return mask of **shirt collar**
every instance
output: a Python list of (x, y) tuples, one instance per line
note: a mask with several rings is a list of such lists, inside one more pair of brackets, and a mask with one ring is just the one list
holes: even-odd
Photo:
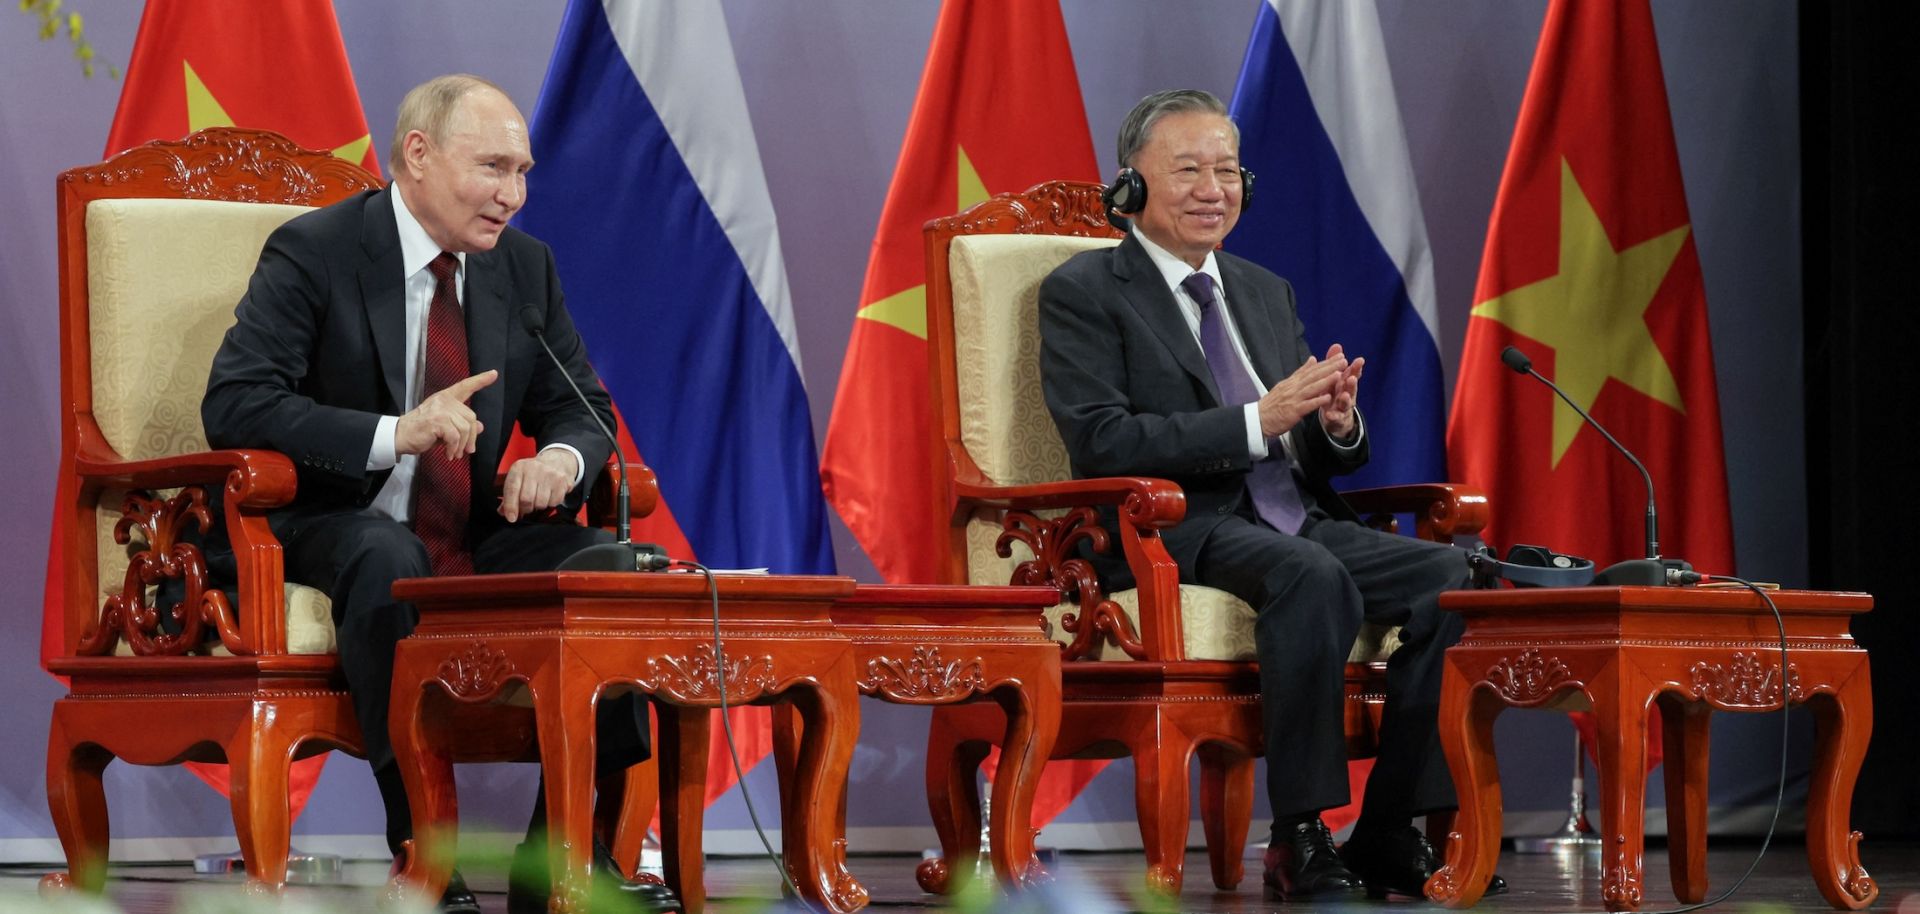
[[(1154, 242), (1144, 233), (1135, 229), (1132, 234), (1140, 243), (1154, 265), (1159, 271), (1170, 288), (1179, 291), (1184, 280), (1196, 271), (1191, 265)], [(1224, 290), (1215, 252), (1210, 250), (1198, 271), (1210, 275), (1217, 289)]]
[[(425, 269), (442, 251), (416, 219), (406, 204), (397, 183), (392, 186), (395, 221), (400, 244), (403, 266), (403, 276), (410, 277)], [(455, 254), (459, 267), (458, 274), (464, 274), (466, 253)]]

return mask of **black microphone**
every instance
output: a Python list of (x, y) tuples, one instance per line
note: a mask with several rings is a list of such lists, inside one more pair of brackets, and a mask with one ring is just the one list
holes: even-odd
[(538, 306), (526, 303), (519, 311), (520, 322), (528, 334), (537, 340), (608, 442), (616, 460), (620, 475), (617, 491), (617, 542), (609, 544), (597, 544), (578, 551), (559, 564), (557, 571), (614, 571), (657, 570), (665, 568), (670, 562), (663, 548), (649, 543), (634, 544), (630, 540), (629, 488), (624, 457), (614, 434), (600, 418), (593, 406), (544, 338), (544, 317)]
[(1661, 586), (1679, 582), (1680, 572), (1691, 571), (1691, 565), (1681, 559), (1664, 559), (1659, 555), (1656, 508), (1652, 478), (1640, 460), (1553, 382), (1533, 370), (1531, 359), (1517, 347), (1509, 346), (1500, 353), (1502, 362), (1515, 372), (1531, 376), (1547, 386), (1599, 433), (1635, 467), (1643, 477), (1647, 494), (1645, 525), (1645, 558), (1615, 563), (1595, 576), (1594, 583), (1598, 585), (1636, 585)]

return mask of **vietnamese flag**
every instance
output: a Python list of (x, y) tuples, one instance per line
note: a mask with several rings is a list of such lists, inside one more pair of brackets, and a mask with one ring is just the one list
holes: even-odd
[[(376, 174), (381, 173), (330, 0), (278, 0), (269, 4), (239, 0), (149, 0), (141, 21), (105, 150), (107, 157), (151, 140), (175, 140), (205, 127), (234, 126), (273, 130), (304, 147), (327, 150)], [(42, 662), (66, 652), (63, 534), (51, 536), (43, 613)], [(320, 755), (293, 764), (290, 783), (290, 815), (296, 819), (308, 800), (327, 755)], [(226, 766), (188, 763), (187, 767), (225, 796), (230, 791)], [(74, 497), (64, 475), (55, 500), (55, 528), (68, 516), (59, 509)]]
[[(1498, 355), (1514, 344), (1644, 462), (1655, 483), (1662, 551), (1709, 573), (1734, 573), (1734, 557), (1715, 377), (1703, 282), (1680, 170), (1651, 12), (1647, 0), (1587, 4), (1557, 0), (1549, 8), (1490, 223), (1446, 438), (1452, 478), (1486, 490), (1494, 510), (1484, 537), (1499, 549), (1525, 542), (1590, 557), (1600, 566), (1645, 555), (1644, 483), (1633, 467), (1542, 384), (1506, 369)], [(1591, 753), (1595, 734), (1588, 714), (1574, 719)], [(1649, 741), (1649, 765), (1659, 761), (1659, 740)]]
[[(874, 242), (823, 448), (821, 476), (826, 495), (885, 579), (893, 584), (937, 582), (936, 531), (945, 529), (947, 518), (934, 506), (926, 333), (924, 222), (955, 213), (991, 197), (1052, 180), (1097, 181), (1099, 175), (1065, 25), (1057, 3), (1022, 0), (946, 0), (935, 27), (922, 80)], [(1049, 765), (1036, 794), (1032, 822), (1041, 826), (1062, 812), (1107, 762), (1094, 760)]]
[(1689, 560), (1706, 573), (1734, 573), (1725, 467), (1704, 286), (1680, 170), (1648, 0), (1580, 4), (1556, 0), (1548, 12), (1491, 219), (1450, 418), (1447, 441), (1452, 478), (1487, 490), (1494, 510), (1485, 537), (1499, 548), (1530, 542), (1589, 557), (1601, 566), (1644, 555), (1644, 484), (1634, 468), (1542, 384), (1504, 368), (1498, 354), (1512, 344), (1531, 354), (1538, 372), (1554, 380), (1645, 463), (1657, 490), (1662, 553)]

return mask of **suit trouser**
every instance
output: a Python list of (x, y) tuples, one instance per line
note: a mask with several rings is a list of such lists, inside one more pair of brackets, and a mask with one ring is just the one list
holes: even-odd
[[(391, 589), (396, 579), (432, 576), (424, 546), (411, 529), (390, 519), (357, 512), (321, 512), (278, 519), (274, 529), (284, 548), (287, 580), (324, 590), (331, 598), (341, 663), (386, 813), (388, 843), (396, 853), (412, 833), (410, 812), (394, 759), (388, 721), (395, 647), (417, 625), (418, 612), (411, 604), (393, 600)], [(581, 547), (613, 540), (605, 530), (558, 523), (527, 523), (495, 527), (473, 550), (476, 573), (506, 573), (550, 570)], [(600, 704), (595, 759), (600, 773), (616, 771), (645, 759), (649, 750), (645, 703), (630, 694)]]
[(1458, 805), (1435, 729), (1444, 649), (1457, 641), (1464, 625), (1456, 615), (1439, 611), (1438, 593), (1466, 586), (1469, 576), (1462, 551), (1450, 546), (1382, 532), (1348, 521), (1332, 519), (1316, 508), (1297, 536), (1285, 535), (1248, 516), (1229, 516), (1211, 533), (1199, 552), (1195, 581), (1229, 591), (1256, 608), (1255, 651), (1260, 670), (1270, 805), (1276, 819), (1344, 805), (1349, 801), (1344, 730), (1344, 666), (1362, 621), (1402, 626), (1400, 647), (1390, 656), (1379, 750), (1364, 800), (1361, 827), (1404, 825), (1413, 815)]

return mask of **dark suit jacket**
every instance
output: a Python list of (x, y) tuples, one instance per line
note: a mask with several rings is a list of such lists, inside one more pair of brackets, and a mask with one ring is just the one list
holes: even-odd
[[(368, 506), (391, 473), (365, 469), (379, 417), (403, 414), (406, 353), (404, 283), (391, 189), (367, 192), (289, 221), (270, 236), (211, 370), (201, 413), (209, 442), (215, 448), (265, 448), (285, 453), (298, 469), (296, 502), (285, 511), (356, 510)], [(564, 305), (551, 252), (544, 244), (513, 228), (506, 228), (494, 250), (466, 257), (464, 307), (472, 373), (498, 368), (501, 377), (474, 395), (469, 404), (484, 425), (472, 462), (474, 535), (499, 522), (492, 485), (514, 420), (542, 446), (565, 442), (579, 451), (585, 464), (582, 482), (569, 496), (568, 508), (575, 508), (609, 454), (607, 442), (555, 366), (523, 328), (518, 313), (525, 304), (541, 309), (548, 341), (609, 428), (613, 422), (610, 400), (587, 362), (585, 349)]]
[[(1050, 274), (1040, 288), (1041, 371), (1046, 402), (1060, 431), (1076, 477), (1131, 475), (1166, 478), (1180, 485), (1188, 498), (1186, 519), (1162, 538), (1187, 577), (1209, 532), (1248, 498), (1244, 480), (1251, 467), (1243, 404), (1223, 405), (1201, 348), (1180, 313), (1176, 299), (1140, 242), (1131, 234), (1116, 247), (1080, 253)], [(1216, 254), (1228, 307), (1255, 369), (1267, 387), (1291, 374), (1310, 355), (1290, 284), (1263, 268), (1223, 251)], [(1335, 517), (1354, 517), (1328, 484), (1329, 477), (1354, 471), (1368, 459), (1365, 439), (1352, 451), (1337, 450), (1313, 413), (1291, 430), (1310, 501)]]

